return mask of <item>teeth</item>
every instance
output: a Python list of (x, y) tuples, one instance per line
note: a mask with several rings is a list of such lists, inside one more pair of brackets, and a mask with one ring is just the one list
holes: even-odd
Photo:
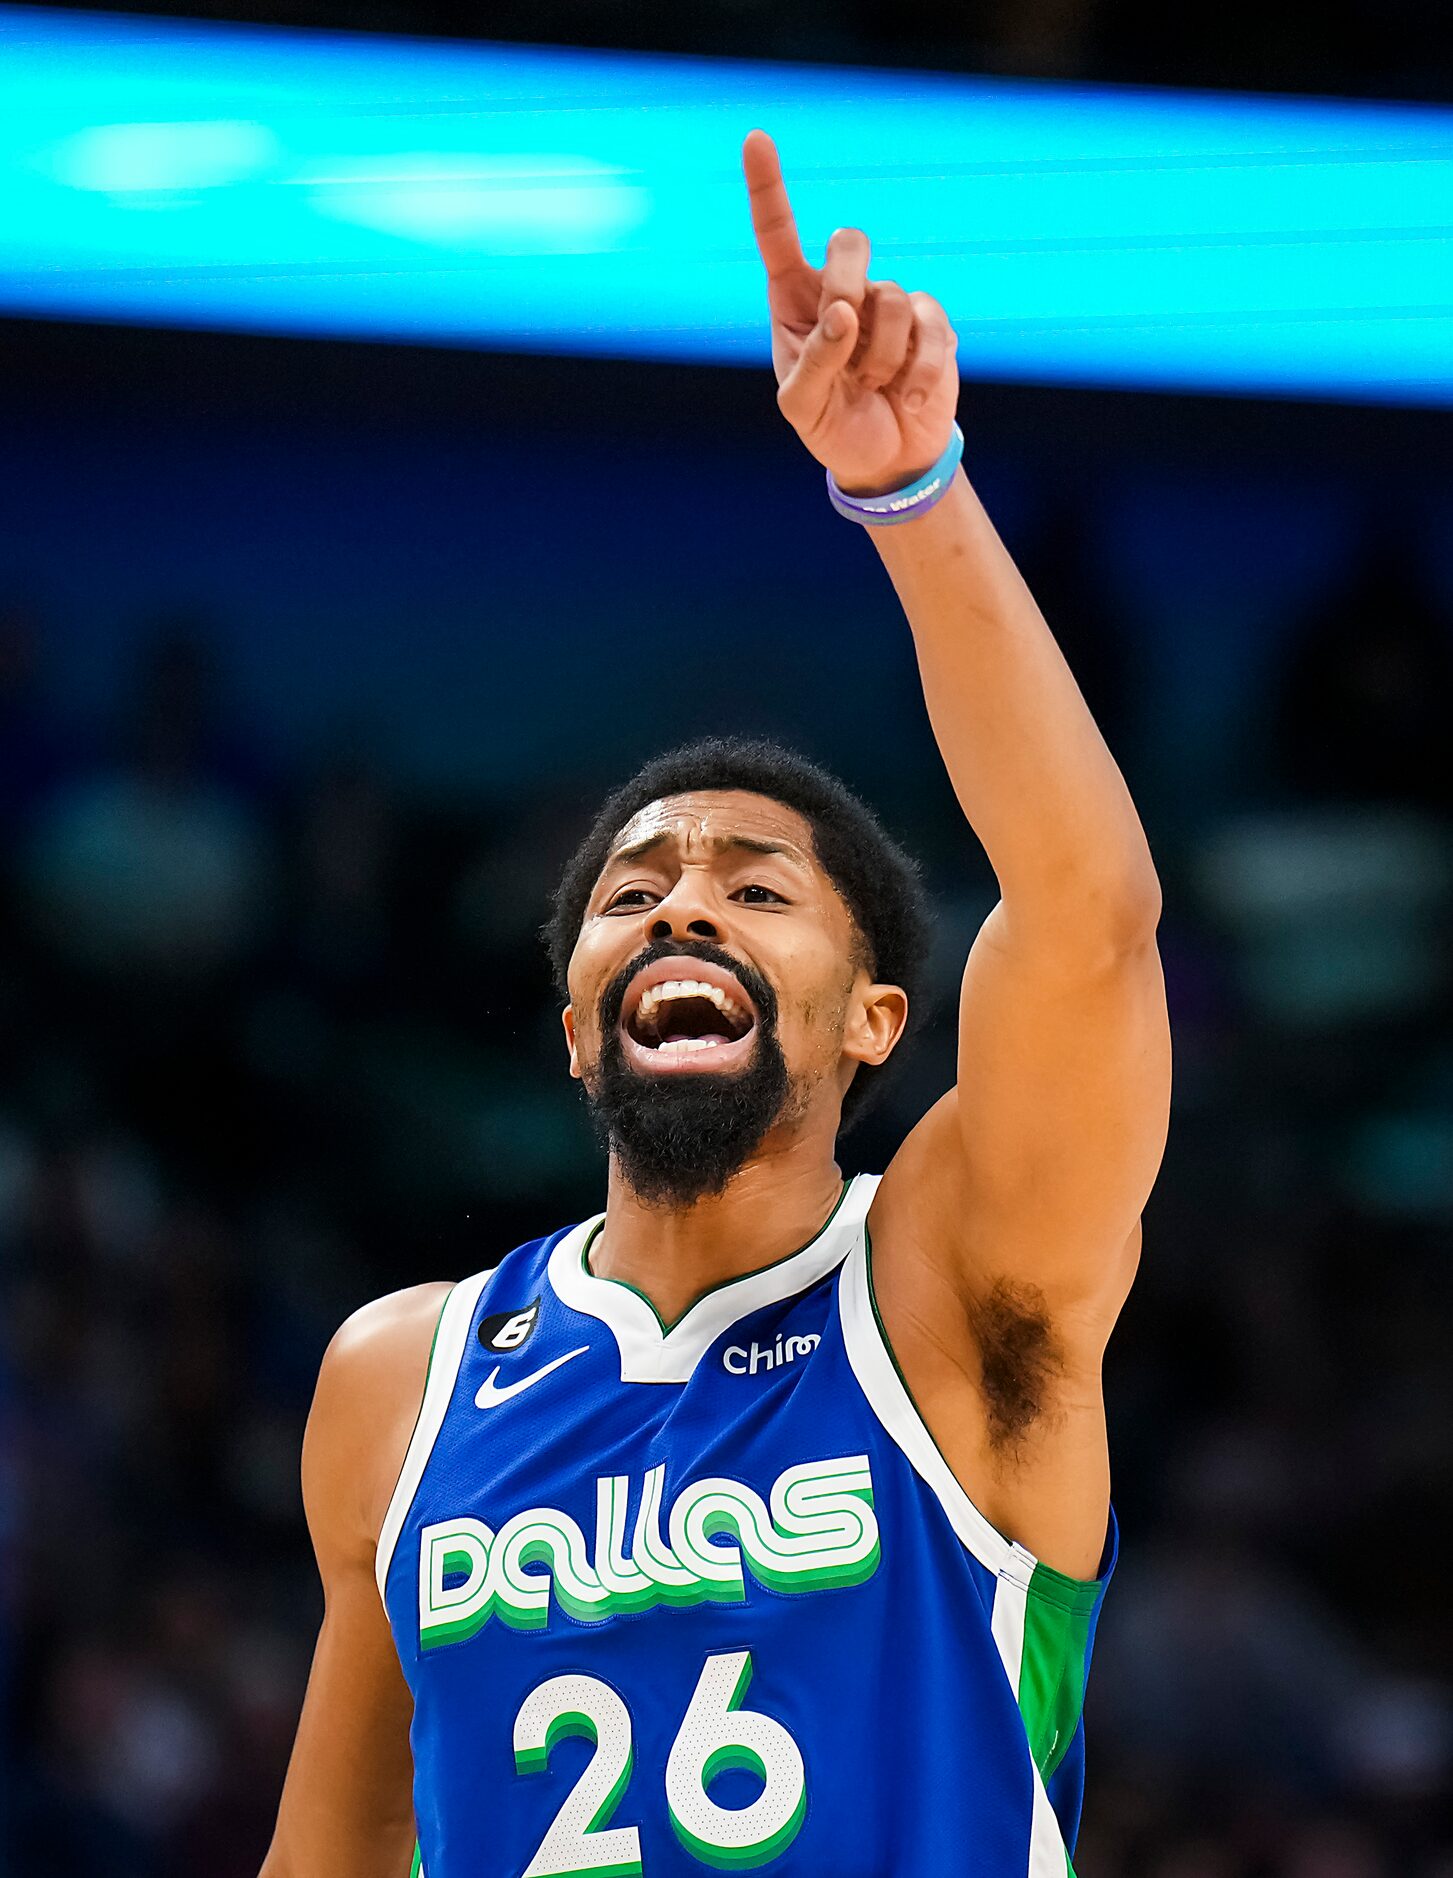
[(730, 1019), (746, 1023), (749, 1016), (736, 1001), (721, 987), (701, 981), (681, 979), (668, 981), (650, 987), (643, 993), (638, 1006), (638, 1013), (643, 1021), (650, 1021), (662, 1005), (673, 1000), (696, 997), (703, 998), (711, 1002)]
[(683, 1038), (655, 1046), (657, 1053), (682, 1054), (704, 1051), (719, 1047), (727, 1043), (728, 1039), (716, 1036), (698, 1038)]

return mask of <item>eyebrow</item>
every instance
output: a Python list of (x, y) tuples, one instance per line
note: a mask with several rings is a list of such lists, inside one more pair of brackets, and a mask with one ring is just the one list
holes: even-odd
[[(741, 835), (707, 837), (707, 845), (718, 853), (740, 850), (768, 856), (777, 856), (804, 870), (808, 864), (796, 848), (778, 842)], [(640, 858), (673, 839), (671, 831), (663, 831), (616, 850), (608, 856), (603, 869)]]

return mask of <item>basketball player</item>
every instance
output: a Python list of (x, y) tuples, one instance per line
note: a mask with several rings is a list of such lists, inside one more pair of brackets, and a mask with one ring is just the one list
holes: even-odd
[(930, 722), (964, 813), (992, 862), (1002, 895), (973, 944), (962, 985), (958, 1083), (912, 1128), (881, 1177), (840, 1178), (834, 1139), (903, 1036), (923, 931), (913, 868), (842, 785), (776, 747), (717, 740), (656, 760), (607, 803), (563, 879), (548, 932), (562, 985), (567, 1055), (610, 1148), (605, 1211), (509, 1252), (491, 1273), (385, 1297), (344, 1324), (325, 1357), (304, 1445), (304, 1490), (327, 1606), (265, 1878), (460, 1878), (762, 1870), (777, 1878), (1067, 1878), (1083, 1790), (1081, 1700), (1095, 1622), (1114, 1556), (1100, 1359), (1138, 1263), (1141, 1211), (1160, 1161), (1167, 1122), (1169, 1059), (1153, 863), (1128, 791), (1044, 623), (958, 464), (956, 337), (936, 300), (869, 277), (866, 235), (838, 229), (819, 271), (802, 254), (772, 141), (753, 130), (743, 159), (768, 292), (779, 407), (884, 561), (913, 631)]

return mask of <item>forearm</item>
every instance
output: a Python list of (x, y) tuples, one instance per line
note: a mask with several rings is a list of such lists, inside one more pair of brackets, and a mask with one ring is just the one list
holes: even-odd
[(281, 1821), (257, 1878), (409, 1878), (416, 1839), (411, 1819), (403, 1827), (392, 1821), (376, 1828), (366, 1819), (344, 1817), (299, 1823)]
[(278, 1814), (274, 1837), (258, 1878), (407, 1878), (415, 1840), (407, 1725), (383, 1709), (369, 1679), (359, 1678), (351, 1664), (328, 1661), (339, 1654), (336, 1638), (332, 1647), (322, 1637)]
[(1011, 921), (1063, 925), (1069, 903), (1077, 919), (1123, 927), (1142, 919), (1153, 926), (1159, 893), (1146, 839), (1129, 792), (1045, 621), (961, 468), (948, 494), (929, 512), (904, 525), (869, 529), (912, 628), (930, 723), (961, 806), (994, 867)]

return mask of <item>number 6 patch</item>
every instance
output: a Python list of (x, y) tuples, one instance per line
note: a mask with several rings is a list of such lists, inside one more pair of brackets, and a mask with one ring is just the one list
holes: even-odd
[(522, 1348), (532, 1334), (538, 1317), (540, 1301), (538, 1296), (526, 1306), (516, 1311), (493, 1314), (482, 1319), (478, 1329), (479, 1342), (488, 1350), (506, 1354)]

